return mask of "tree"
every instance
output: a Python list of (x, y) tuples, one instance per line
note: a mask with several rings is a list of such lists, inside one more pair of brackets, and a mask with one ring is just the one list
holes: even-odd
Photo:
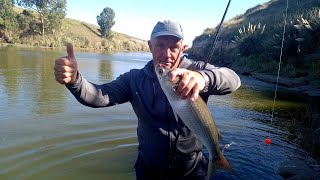
[(11, 42), (12, 35), (16, 34), (15, 31), (17, 31), (18, 25), (16, 18), (16, 14), (13, 9), (14, 1), (12, 0), (0, 0), (0, 37), (3, 37), (7, 42)]
[(33, 33), (31, 34), (33, 34), (37, 32), (40, 32), (39, 26), (36, 23), (36, 21), (34, 15), (27, 10), (23, 10), (23, 12), (17, 16), (17, 20), (19, 24), (19, 28), (23, 36), (25, 32), (27, 34)]
[(97, 16), (97, 22), (100, 27), (100, 32), (103, 38), (104, 37), (110, 37), (110, 31), (112, 27), (115, 23), (114, 19), (115, 15), (115, 14), (112, 8), (107, 7), (103, 9), (103, 10), (100, 14), (100, 16)]
[(29, 9), (34, 10), (39, 13), (39, 17), (41, 29), (41, 33), (43, 37), (47, 31), (48, 32), (52, 31), (51, 32), (55, 29), (59, 29), (61, 26), (62, 19), (65, 17), (66, 13), (66, 0), (17, 0), (18, 5)]

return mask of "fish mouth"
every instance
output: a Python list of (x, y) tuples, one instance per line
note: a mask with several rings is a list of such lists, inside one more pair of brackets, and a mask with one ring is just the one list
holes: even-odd
[(155, 66), (155, 70), (159, 70), (160, 68), (164, 69), (169, 68), (166, 64), (161, 63), (157, 63)]
[(174, 62), (172, 61), (168, 61), (164, 60), (166, 61), (160, 61), (159, 64), (163, 67), (164, 66), (170, 68), (174, 65)]
[(170, 67), (170, 64), (172, 63), (168, 63), (162, 64), (164, 63), (159, 63), (159, 67), (166, 68)]
[(166, 73), (166, 71), (168, 68), (169, 67), (161, 63), (157, 63), (155, 66), (155, 71), (159, 79), (162, 79)]

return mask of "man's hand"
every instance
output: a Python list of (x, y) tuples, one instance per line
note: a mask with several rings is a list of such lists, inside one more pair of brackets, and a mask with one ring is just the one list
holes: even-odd
[(176, 90), (178, 94), (179, 95), (183, 98), (191, 97), (189, 98), (193, 101), (197, 99), (199, 95), (199, 92), (204, 89), (205, 85), (205, 80), (203, 76), (199, 73), (195, 71), (192, 71), (185, 69), (176, 68), (172, 70), (169, 75), (171, 81), (172, 81), (178, 76), (180, 76), (180, 80), (181, 79)]
[(72, 84), (76, 82), (77, 78), (78, 67), (77, 62), (74, 55), (73, 49), (73, 45), (70, 43), (68, 43), (67, 46), (67, 56), (61, 57), (55, 60), (54, 71), (56, 81), (62, 84)]

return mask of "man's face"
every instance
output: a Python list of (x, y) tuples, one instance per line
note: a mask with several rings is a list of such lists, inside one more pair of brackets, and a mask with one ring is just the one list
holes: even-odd
[(185, 48), (182, 44), (182, 39), (180, 39), (174, 36), (161, 36), (154, 38), (149, 41), (148, 42), (149, 47), (153, 57), (153, 62), (155, 66), (158, 63), (168, 67), (173, 68), (178, 66), (179, 62), (176, 63), (176, 61), (180, 61), (180, 57), (179, 56), (181, 55)]

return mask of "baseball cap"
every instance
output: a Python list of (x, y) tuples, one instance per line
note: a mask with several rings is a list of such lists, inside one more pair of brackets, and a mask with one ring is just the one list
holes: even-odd
[(151, 37), (150, 39), (161, 36), (168, 35), (174, 36), (179, 38), (182, 39), (184, 38), (183, 31), (181, 25), (177, 22), (169, 20), (166, 20), (162, 22), (160, 21), (158, 22), (153, 29), (152, 34), (151, 32)]

